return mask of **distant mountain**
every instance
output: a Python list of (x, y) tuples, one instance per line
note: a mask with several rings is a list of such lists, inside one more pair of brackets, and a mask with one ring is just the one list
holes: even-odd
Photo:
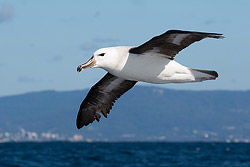
[(75, 134), (80, 135), (85, 139), (108, 141), (121, 140), (129, 141), (133, 140), (142, 141), (156, 140), (177, 141), (239, 141), (249, 141), (250, 137), (250, 91), (190, 91), (172, 90), (155, 87), (148, 87), (136, 86), (120, 98), (116, 103), (109, 115), (107, 119), (102, 116), (101, 120), (79, 130), (76, 130), (75, 121), (79, 106), (86, 95), (88, 90), (80, 91), (70, 91), (64, 92), (48, 91), (36, 92), (12, 96), (0, 97), (0, 139), (7, 135), (17, 133), (21, 128), (23, 134), (24, 130), (35, 133), (40, 134), (50, 133), (57, 134), (66, 138)]

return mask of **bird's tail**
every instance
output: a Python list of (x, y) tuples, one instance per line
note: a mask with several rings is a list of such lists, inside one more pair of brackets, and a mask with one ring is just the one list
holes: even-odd
[(190, 69), (191, 72), (195, 78), (195, 82), (197, 82), (207, 80), (214, 80), (218, 77), (218, 73), (215, 71), (204, 70), (194, 69)]

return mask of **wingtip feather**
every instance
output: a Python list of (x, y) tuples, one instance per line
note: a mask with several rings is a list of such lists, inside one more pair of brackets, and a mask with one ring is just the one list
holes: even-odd
[(219, 39), (224, 39), (225, 37), (224, 38), (223, 34), (218, 34), (214, 33), (216, 34), (212, 34), (207, 37)]

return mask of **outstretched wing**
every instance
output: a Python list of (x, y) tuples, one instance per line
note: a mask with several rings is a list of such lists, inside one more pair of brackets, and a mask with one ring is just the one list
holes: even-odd
[(131, 53), (138, 54), (142, 54), (146, 52), (160, 53), (161, 54), (166, 55), (166, 57), (170, 59), (174, 59), (175, 55), (177, 54), (183, 49), (187, 47), (193, 43), (201, 40), (208, 37), (209, 38), (215, 38), (219, 39), (220, 38), (224, 38), (221, 34), (213, 33), (195, 32), (189, 31), (173, 30), (169, 30), (163, 34), (155, 37), (143, 44), (137, 47), (133, 48), (132, 48), (128, 51)]
[(96, 120), (99, 122), (100, 117), (101, 117), (100, 113), (101, 113), (106, 117), (108, 116), (107, 115), (110, 111), (116, 100), (123, 94), (134, 86), (137, 82), (138, 81), (131, 81), (120, 78), (112, 75), (113, 74), (107, 73), (102, 79), (91, 88), (86, 97), (83, 101), (80, 107), (77, 117), (77, 128), (79, 129), (84, 126), (86, 126)]

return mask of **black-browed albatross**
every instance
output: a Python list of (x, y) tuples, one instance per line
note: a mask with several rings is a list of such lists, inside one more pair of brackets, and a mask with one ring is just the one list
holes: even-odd
[(102, 113), (106, 118), (109, 113), (116, 100), (123, 94), (134, 86), (139, 81), (158, 84), (196, 82), (207, 80), (215, 80), (218, 76), (216, 71), (194, 69), (186, 67), (174, 61), (175, 56), (183, 49), (195, 42), (207, 38), (218, 38), (216, 39), (224, 38), (222, 34), (174, 30), (169, 30), (161, 35), (153, 37), (152, 39), (137, 47), (125, 46), (102, 48), (96, 51), (92, 57), (85, 63), (77, 67), (77, 71), (79, 72), (87, 68), (96, 67), (102, 68), (108, 72), (103, 78), (92, 87), (86, 97), (81, 104), (77, 117), (76, 125), (78, 129), (91, 123), (95, 120), (99, 121)]

